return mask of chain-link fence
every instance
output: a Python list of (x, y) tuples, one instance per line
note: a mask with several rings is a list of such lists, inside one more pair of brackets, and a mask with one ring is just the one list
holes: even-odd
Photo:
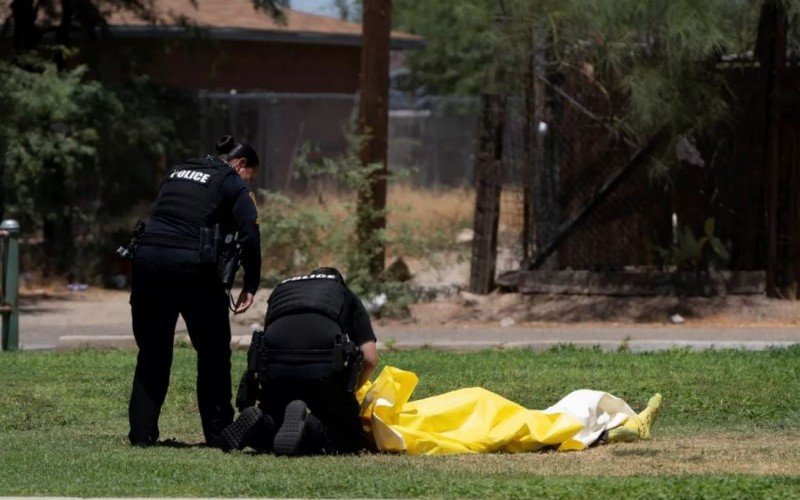
[[(647, 264), (651, 259), (654, 246), (661, 242), (658, 234), (660, 215), (653, 185), (648, 180), (645, 165), (630, 165), (631, 158), (639, 146), (625, 139), (600, 117), (611, 115), (611, 101), (597, 89), (576, 78), (566, 78), (562, 87), (545, 85), (552, 111), (547, 128), (548, 139), (542, 142), (551, 150), (544, 153), (543, 174), (554, 178), (555, 191), (545, 203), (535, 204), (536, 209), (545, 211), (547, 217), (558, 221), (557, 233), (548, 235), (552, 238), (565, 235), (554, 256), (556, 268), (602, 270), (621, 269), (627, 266)], [(539, 250), (550, 241), (538, 239), (536, 243)], [(615, 180), (619, 182), (614, 189), (608, 189)]]
[[(200, 97), (202, 119), (199, 132), (203, 144), (212, 144), (220, 134), (232, 133), (239, 139), (249, 142), (256, 148), (265, 166), (259, 177), (259, 187), (275, 191), (302, 191), (305, 187), (304, 180), (295, 175), (295, 159), (308, 144), (310, 159), (341, 154), (353, 143), (352, 131), (357, 109), (356, 97), (351, 95), (251, 93), (242, 94), (204, 93)], [(474, 133), (478, 112), (476, 99), (427, 97), (412, 109), (390, 110), (389, 117), (388, 158), (390, 169), (409, 171), (409, 182), (420, 187), (455, 186), (471, 186)]]
[(556, 86), (548, 82), (539, 89), (545, 93), (546, 109), (537, 111), (537, 121), (532, 124), (531, 153), (532, 166), (525, 166), (525, 118), (524, 101), (519, 98), (507, 98), (503, 139), (503, 176), (499, 229), (500, 258), (515, 259), (519, 263), (552, 250), (552, 254), (541, 266), (545, 269), (620, 270), (626, 267), (653, 264), (662, 245), (669, 248), (671, 237), (671, 213), (669, 199), (659, 190), (660, 180), (652, 178), (652, 170), (641, 164), (632, 165), (631, 159), (641, 146), (622, 136), (601, 117), (611, 115), (612, 101), (597, 88), (567, 79)]
[[(608, 100), (595, 87), (565, 83), (563, 88), (546, 87), (551, 111), (537, 130), (546, 137), (539, 141), (546, 151), (540, 157), (538, 183), (549, 183), (551, 192), (532, 201), (535, 212), (532, 243), (525, 255), (525, 187), (533, 181), (527, 178), (524, 162), (524, 101), (516, 96), (507, 99), (503, 144), (503, 187), (499, 228), (500, 267), (506, 269), (543, 250), (566, 227), (565, 236), (548, 262), (549, 268), (605, 270), (650, 263), (657, 246), (670, 243), (670, 205), (647, 178), (647, 168), (638, 168), (599, 205), (587, 210), (604, 186), (618, 175), (636, 148), (597, 117), (610, 115)], [(307, 186), (302, 176), (295, 175), (295, 160), (308, 144), (310, 159), (341, 154), (352, 144), (351, 133), (358, 103), (353, 95), (252, 93), (244, 94), (206, 93), (199, 96), (202, 107), (199, 137), (208, 145), (225, 132), (254, 145), (263, 161), (258, 187), (285, 192), (302, 192)], [(472, 186), (476, 130), (480, 111), (478, 98), (427, 97), (410, 108), (389, 111), (389, 169), (408, 171), (411, 184), (423, 188)], [(585, 212), (577, 224), (568, 224)], [(583, 107), (591, 107), (595, 115)]]
[[(732, 108), (738, 110), (722, 125), (701, 137), (683, 136), (668, 142), (651, 138), (637, 139), (621, 134), (607, 118), (625, 108), (624, 100), (608, 94), (581, 74), (556, 75), (557, 80), (542, 78), (541, 92), (545, 93), (545, 106), (533, 127), (538, 136), (531, 142), (542, 150), (534, 155), (534, 166), (528, 171), (522, 163), (520, 122), (523, 102), (509, 98), (504, 155), (506, 166), (501, 205), (501, 242), (505, 223), (507, 241), (512, 241), (517, 233), (520, 244), (511, 248), (528, 250), (522, 261), (553, 251), (539, 268), (610, 271), (634, 267), (668, 266), (683, 269), (728, 268), (734, 270), (764, 270), (765, 240), (763, 218), (765, 185), (759, 167), (759, 137), (752, 133), (753, 124), (759, 124), (757, 96), (751, 71), (742, 70), (730, 73)], [(672, 168), (664, 164), (645, 151), (651, 143), (669, 144)], [(529, 244), (523, 246), (527, 203), (529, 207)], [(782, 124), (781, 134), (794, 134), (791, 124)], [(791, 160), (796, 157), (793, 150), (784, 155)], [(526, 200), (525, 187), (533, 194)]]

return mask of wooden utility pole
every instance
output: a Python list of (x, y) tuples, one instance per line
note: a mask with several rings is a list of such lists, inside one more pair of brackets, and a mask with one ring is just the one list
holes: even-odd
[(481, 98), (482, 103), (476, 153), (474, 163), (476, 194), (476, 200), (473, 225), (473, 234), (472, 257), (470, 277), (470, 289), (471, 293), (486, 294), (493, 290), (496, 266), (498, 229), (502, 180), (502, 168), (503, 142), (506, 108), (506, 100), (502, 95), (484, 94)]
[(361, 66), (359, 108), (360, 160), (363, 168), (379, 166), (376, 170), (371, 171), (367, 183), (358, 193), (358, 235), (360, 248), (367, 253), (369, 270), (372, 276), (378, 276), (384, 269), (385, 247), (379, 236), (386, 226), (387, 177), (388, 173), (387, 160), (388, 106), (390, 47), (390, 20), (391, 0), (364, 0), (363, 7)]
[[(552, 43), (543, 27), (534, 28), (533, 38), (534, 56), (532, 78), (534, 79), (535, 91), (534, 102), (536, 110), (537, 123), (536, 146), (532, 172), (529, 215), (531, 219), (528, 226), (532, 228), (532, 235), (536, 250), (535, 254), (539, 254), (545, 246), (550, 246), (556, 236), (561, 218), (561, 205), (558, 198), (560, 187), (559, 175), (563, 134), (561, 124), (563, 111), (562, 100), (555, 87), (563, 82), (563, 76), (547, 65), (547, 61), (552, 59)], [(558, 267), (558, 253), (551, 253), (551, 258), (542, 264), (542, 268), (552, 270)], [(540, 121), (546, 126), (540, 132), (537, 128)], [(551, 81), (550, 85), (543, 84)]]
[(537, 170), (543, 169), (544, 153), (543, 132), (539, 132), (539, 122), (544, 123), (544, 85), (541, 78), (544, 72), (545, 52), (545, 43), (544, 30), (537, 22), (531, 27), (530, 38), (531, 43), (526, 72), (524, 98), (525, 120), (523, 126), (523, 167), (524, 171), (523, 186), (523, 226), (522, 237), (523, 259), (527, 259), (533, 255), (537, 248), (547, 242), (537, 242), (536, 237), (537, 233), (536, 220), (537, 199), (535, 194), (536, 186)]
[(798, 290), (797, 264), (792, 261), (793, 247), (800, 243), (793, 238), (795, 231), (792, 222), (797, 225), (796, 219), (791, 212), (793, 206), (792, 199), (798, 195), (791, 192), (791, 181), (796, 174), (791, 171), (798, 166), (782, 164), (780, 156), (781, 147), (780, 138), (781, 120), (779, 103), (781, 78), (786, 66), (787, 32), (787, 16), (782, 4), (776, 0), (764, 2), (761, 13), (756, 54), (759, 64), (759, 91), (762, 95), (764, 138), (762, 145), (763, 171), (765, 175), (765, 209), (767, 233), (767, 295), (776, 298), (796, 298)]
[(33, 0), (12, 0), (11, 7), (14, 22), (13, 24), (14, 28), (12, 39), (12, 44), (17, 53), (33, 49), (38, 43), (41, 37), (41, 33), (36, 26), (36, 10)]

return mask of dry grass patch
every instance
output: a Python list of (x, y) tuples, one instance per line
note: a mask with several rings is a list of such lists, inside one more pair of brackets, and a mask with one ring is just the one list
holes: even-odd
[[(462, 227), (471, 227), (474, 208), (474, 190), (462, 188), (434, 189), (421, 189), (406, 185), (393, 185), (388, 188), (387, 199), (389, 214), (387, 223), (390, 228), (404, 224), (415, 223), (421, 232), (451, 229), (455, 226)], [(354, 193), (331, 191), (289, 196), (300, 206), (316, 206), (326, 210), (338, 218), (345, 218), (356, 202)]]
[(471, 227), (474, 208), (474, 191), (469, 189), (461, 189), (457, 188), (442, 190), (419, 189), (408, 186), (397, 185), (390, 188), (388, 194), (389, 216), (388, 223), (390, 227), (398, 225), (411, 223), (418, 224), (419, 231), (424, 232), (451, 229), (455, 226), (462, 227)]
[[(427, 457), (426, 466), (447, 473), (464, 470), (477, 474), (530, 474), (540, 476), (611, 476), (618, 477), (647, 475), (714, 474), (800, 475), (800, 437), (793, 436), (724, 434), (716, 436), (673, 438), (656, 438), (650, 441), (599, 446), (580, 452), (559, 453), (552, 451), (518, 454), (467, 455), (443, 457)], [(378, 459), (392, 461), (395, 457), (383, 457)]]

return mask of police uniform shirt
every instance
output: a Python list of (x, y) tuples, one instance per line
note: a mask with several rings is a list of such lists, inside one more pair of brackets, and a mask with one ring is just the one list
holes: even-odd
[[(226, 231), (238, 232), (238, 240), (241, 246), (241, 259), (244, 272), (244, 281), (243, 290), (255, 294), (259, 286), (261, 265), (260, 244), (260, 235), (255, 198), (248, 185), (241, 177), (231, 170), (224, 178), (218, 188), (221, 199), (217, 212), (219, 222)], [(199, 226), (180, 217), (152, 214), (147, 223), (145, 233), (200, 241)], [(209, 175), (214, 175), (212, 171), (204, 169), (194, 169), (178, 166), (167, 172), (167, 178), (171, 181), (182, 181), (201, 184), (209, 181)], [(216, 157), (208, 156), (201, 161), (215, 163), (219, 169), (231, 169), (228, 165)]]
[[(330, 318), (320, 313), (309, 311), (303, 311), (276, 318), (267, 328), (267, 338), (281, 337), (281, 349), (321, 349), (330, 348), (330, 339), (342, 332), (342, 327)], [(347, 289), (345, 295), (346, 325), (343, 325), (351, 341), (358, 346), (370, 341), (375, 342), (376, 338), (369, 315), (363, 304), (353, 292)]]

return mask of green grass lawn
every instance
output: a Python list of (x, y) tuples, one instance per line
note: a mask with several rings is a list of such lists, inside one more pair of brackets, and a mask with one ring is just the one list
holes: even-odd
[[(160, 423), (162, 439), (172, 438), (183, 444), (140, 449), (127, 446), (127, 399), (135, 361), (133, 352), (85, 351), (74, 353), (25, 352), (0, 354), (0, 495), (137, 496), (391, 496), (535, 496), (593, 497), (615, 494), (674, 497), (763, 496), (787, 498), (800, 495), (800, 477), (792, 475), (746, 474), (747, 464), (715, 465), (709, 473), (683, 473), (681, 462), (704, 461), (701, 451), (662, 467), (663, 449), (689, 448), (693, 440), (725, 435), (767, 457), (779, 446), (760, 442), (760, 436), (789, 436), (796, 445), (800, 424), (800, 348), (752, 353), (733, 351), (695, 353), (682, 350), (651, 354), (611, 353), (566, 348), (540, 353), (522, 350), (456, 354), (424, 350), (384, 354), (381, 362), (417, 372), (421, 376), (415, 399), (478, 384), (531, 408), (544, 408), (576, 388), (591, 388), (609, 391), (627, 400), (637, 411), (658, 390), (667, 401), (650, 443), (608, 446), (570, 454), (536, 453), (523, 456), (415, 457), (382, 454), (345, 457), (315, 457), (291, 459), (245, 453), (229, 453), (194, 445), (202, 440), (194, 392), (195, 362), (193, 350), (176, 349), (170, 390)], [(796, 446), (781, 457), (781, 465), (798, 470)], [(242, 351), (234, 355), (234, 380), (242, 371), (246, 355)], [(717, 460), (727, 460), (724, 450), (717, 450)], [(747, 461), (747, 455), (730, 460)]]

